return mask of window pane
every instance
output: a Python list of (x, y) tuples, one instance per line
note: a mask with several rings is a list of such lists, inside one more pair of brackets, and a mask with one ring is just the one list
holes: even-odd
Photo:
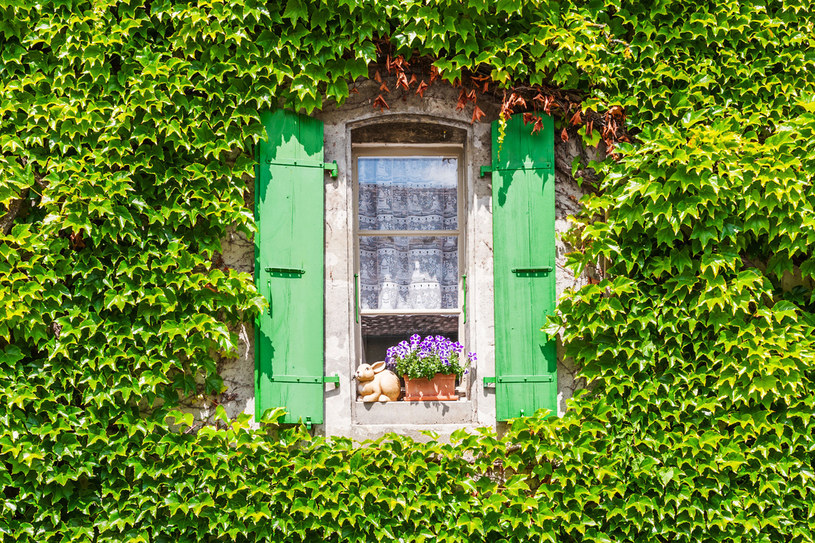
[(456, 158), (433, 157), (359, 157), (358, 162), (359, 194), (359, 229), (365, 230), (458, 230), (457, 211), (458, 162)]
[(416, 310), (439, 309), (456, 309), (458, 305), (458, 256), (457, 237), (453, 236), (361, 236), (359, 240), (360, 252), (360, 303), (362, 309), (411, 309)]

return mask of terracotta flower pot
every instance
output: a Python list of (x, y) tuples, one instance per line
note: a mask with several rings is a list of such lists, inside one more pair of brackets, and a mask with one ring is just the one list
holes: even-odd
[(451, 401), (459, 399), (455, 389), (455, 374), (448, 374), (436, 373), (433, 379), (422, 378), (412, 379), (404, 374), (405, 384), (405, 401), (426, 401), (430, 400)]

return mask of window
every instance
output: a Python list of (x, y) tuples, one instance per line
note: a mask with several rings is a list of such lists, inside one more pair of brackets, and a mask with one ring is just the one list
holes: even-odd
[(360, 360), (370, 363), (384, 359), (386, 349), (416, 333), (422, 335), (443, 335), (457, 341), (461, 336), (463, 301), (462, 289), (465, 272), (463, 215), (460, 204), (462, 197), (462, 146), (411, 145), (395, 147), (387, 145), (361, 144), (353, 148), (356, 220), (355, 237), (355, 279), (359, 318)]
[[(285, 407), (289, 413), (283, 421), (323, 424), (325, 433), (349, 435), (362, 439), (395, 430), (414, 433), (420, 429), (486, 425), (531, 413), (542, 407), (557, 410), (557, 361), (554, 343), (539, 330), (555, 303), (554, 134), (551, 118), (544, 118), (544, 130), (534, 135), (517, 115), (503, 127), (417, 115), (362, 117), (351, 108), (318, 119), (280, 110), (263, 115), (268, 139), (259, 145), (255, 197), (257, 223), (255, 273), (257, 289), (268, 301), (268, 310), (259, 316), (254, 339), (256, 416), (273, 407)], [(464, 401), (359, 403), (351, 376), (360, 362), (382, 360), (386, 348), (413, 333), (441, 334), (456, 338), (480, 357), (466, 384)], [(339, 177), (325, 176), (326, 158), (339, 167)]]

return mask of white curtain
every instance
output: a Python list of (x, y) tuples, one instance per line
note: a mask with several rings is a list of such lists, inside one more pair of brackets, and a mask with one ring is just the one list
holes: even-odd
[(416, 230), (427, 231), (428, 236), (360, 236), (360, 293), (362, 309), (453, 309), (458, 307), (458, 257), (457, 236), (432, 236), (433, 230), (454, 230), (458, 229), (457, 208), (457, 161), (453, 158), (431, 157), (365, 157), (358, 160), (359, 190), (359, 230)]

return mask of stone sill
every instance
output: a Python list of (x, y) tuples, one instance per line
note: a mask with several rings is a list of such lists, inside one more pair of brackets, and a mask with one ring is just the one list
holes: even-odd
[(461, 398), (459, 401), (401, 401), (380, 403), (376, 402), (355, 402), (353, 420), (356, 425), (401, 425), (454, 424), (463, 424), (475, 422), (474, 402)]

